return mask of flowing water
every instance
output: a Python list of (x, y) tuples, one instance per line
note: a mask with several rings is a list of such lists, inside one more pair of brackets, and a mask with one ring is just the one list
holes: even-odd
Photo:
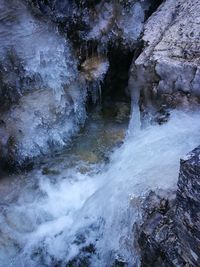
[[(167, 189), (176, 187), (178, 175), (180, 158), (200, 143), (200, 114), (177, 111), (172, 113), (169, 122), (161, 126), (156, 125), (147, 127), (133, 135), (126, 135), (123, 145), (122, 141), (126, 123), (115, 123), (110, 120), (104, 120), (95, 113), (82, 134), (75, 140), (71, 149), (44, 161), (42, 165), (28, 173), (15, 176), (3, 177), (0, 182), (0, 192), (1, 196), (0, 205), (0, 267), (7, 267), (12, 266), (16, 267), (61, 266), (112, 266), (112, 260), (116, 258), (121, 259), (131, 266), (139, 266), (137, 255), (134, 251), (132, 225), (141, 217), (137, 197), (143, 197), (149, 190), (158, 188)], [(129, 134), (135, 128), (130, 125)]]

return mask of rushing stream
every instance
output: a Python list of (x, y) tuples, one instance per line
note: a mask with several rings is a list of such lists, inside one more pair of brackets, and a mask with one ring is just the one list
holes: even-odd
[[(178, 112), (172, 113), (169, 122), (161, 126), (156, 125), (147, 127), (132, 136), (132, 126), (129, 127), (129, 133), (121, 146), (115, 145), (122, 141), (126, 123), (114, 123), (110, 121), (102, 121), (98, 114), (91, 119), (84, 133), (74, 141), (72, 148), (43, 162), (43, 164), (29, 173), (2, 178), (0, 182), (0, 192), (1, 196), (0, 205), (0, 267), (7, 267), (12, 266), (16, 267), (63, 266), (112, 266), (113, 259), (118, 257), (128, 263), (128, 266), (139, 266), (137, 256), (134, 252), (132, 227), (134, 223), (140, 216), (138, 197), (143, 197), (151, 189), (161, 188), (165, 189), (176, 187), (178, 175), (180, 158), (200, 143), (200, 127), (199, 114)], [(109, 155), (107, 147), (111, 151), (113, 146), (118, 147)]]

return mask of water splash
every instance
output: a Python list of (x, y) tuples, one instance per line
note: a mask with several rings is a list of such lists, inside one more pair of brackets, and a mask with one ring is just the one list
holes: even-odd
[[(199, 134), (200, 130), (199, 113), (186, 113), (180, 112), (173, 112), (170, 120), (167, 124), (160, 126), (150, 126), (143, 130), (136, 136), (129, 136), (123, 145), (113, 153), (109, 164), (95, 164), (89, 167), (89, 171), (83, 172), (78, 167), (81, 163), (71, 167), (66, 162), (59, 165), (59, 172), (49, 174), (46, 178), (42, 175), (40, 170), (36, 170), (29, 174), (21, 185), (17, 201), (11, 186), (7, 199), (1, 206), (2, 211), (0, 216), (1, 228), (1, 235), (0, 266), (49, 266), (58, 263), (63, 266), (72, 259), (87, 256), (91, 266), (110, 266), (113, 259), (121, 256), (131, 267), (138, 260), (134, 252), (133, 241), (132, 225), (140, 216), (136, 199), (145, 195), (148, 190), (160, 188), (165, 189), (176, 187), (179, 168), (179, 158), (199, 144), (200, 140)], [(20, 183), (16, 180), (15, 188)], [(96, 249), (91, 249), (92, 244)]]
[(131, 93), (131, 107), (132, 111), (131, 112), (131, 116), (129, 126), (127, 133), (127, 136), (133, 135), (137, 135), (139, 132), (141, 128), (140, 107), (139, 109), (140, 91), (140, 87), (136, 85), (137, 86), (133, 86), (135, 82), (132, 76), (130, 76), (129, 81), (129, 89)]

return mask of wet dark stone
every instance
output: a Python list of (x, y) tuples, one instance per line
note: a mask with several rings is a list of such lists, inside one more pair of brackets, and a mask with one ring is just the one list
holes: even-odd
[(93, 244), (89, 244), (89, 245), (83, 247), (78, 255), (73, 259), (69, 261), (66, 265), (66, 267), (91, 267), (91, 260), (90, 260), (92, 255), (96, 253), (95, 252), (96, 250), (94, 245)]
[(44, 167), (42, 170), (42, 174), (45, 175), (58, 175), (60, 172), (57, 170), (47, 168), (49, 167)]
[[(163, 199), (155, 204), (153, 209), (151, 209), (152, 203), (155, 203), (154, 201), (156, 193), (154, 193), (154, 198), (152, 198), (153, 192), (148, 196), (144, 204), (144, 222), (139, 228), (138, 242), (140, 249), (142, 267), (179, 267), (199, 267), (200, 259), (200, 176), (200, 147), (198, 147), (181, 160), (180, 170), (178, 182), (178, 188), (175, 200), (170, 199), (170, 192), (169, 195), (169, 199)], [(161, 196), (157, 196), (158, 200)]]

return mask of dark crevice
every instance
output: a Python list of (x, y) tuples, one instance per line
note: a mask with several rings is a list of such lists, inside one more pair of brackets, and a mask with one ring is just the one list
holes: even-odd
[(103, 103), (113, 101), (121, 101), (130, 102), (130, 97), (127, 89), (128, 89), (129, 70), (133, 59), (134, 53), (133, 51), (119, 47), (111, 47), (109, 50), (108, 55), (109, 63), (110, 65), (103, 84), (102, 87), (102, 101)]
[[(108, 49), (107, 56), (109, 63), (109, 68), (105, 76), (104, 80), (100, 83), (101, 91), (101, 98), (99, 95), (99, 99), (95, 104), (93, 101), (92, 92), (96, 89), (92, 88), (93, 84), (91, 82), (91, 90), (88, 91), (87, 108), (87, 112), (91, 112), (96, 105), (99, 105), (103, 112), (111, 111), (108, 112), (116, 112), (117, 107), (118, 103), (125, 103), (130, 110), (131, 103), (131, 99), (130, 94), (128, 88), (129, 73), (130, 67), (134, 58), (136, 53), (138, 53), (138, 50), (132, 50), (126, 49), (121, 46), (110, 46)], [(91, 51), (88, 52), (91, 53)], [(95, 88), (95, 82), (94, 85)]]
[(147, 20), (158, 8), (163, 2), (163, 0), (156, 0), (152, 1), (152, 2), (149, 9), (147, 9), (149, 10), (145, 12), (145, 20)]

